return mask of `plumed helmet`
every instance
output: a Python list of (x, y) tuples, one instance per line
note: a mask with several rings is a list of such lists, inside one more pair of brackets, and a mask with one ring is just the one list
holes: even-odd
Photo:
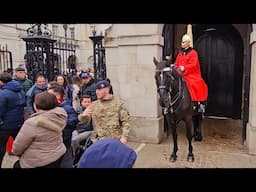
[(183, 35), (182, 40), (182, 42), (191, 42), (191, 39), (189, 35), (188, 34), (184, 34), (186, 35)]

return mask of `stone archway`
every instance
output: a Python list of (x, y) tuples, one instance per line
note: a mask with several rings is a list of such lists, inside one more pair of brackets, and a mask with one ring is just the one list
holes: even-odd
[(202, 25), (193, 25), (194, 43), (194, 47), (198, 52), (201, 67), (202, 75), (208, 86), (208, 97), (206, 115), (207, 116), (226, 117), (234, 119), (241, 119), (242, 103), (243, 63), (243, 41), (238, 31), (230, 24), (222, 24), (212, 25), (204, 24)]
[[(238, 48), (240, 45), (240, 50), (236, 48), (232, 51), (241, 54), (239, 60), (236, 56), (236, 61), (240, 61), (240, 66), (238, 63), (238, 67), (234, 67), (237, 63), (234, 64), (233, 69), (236, 68), (235, 70), (240, 71), (236, 69), (241, 69), (240, 75), (236, 75), (236, 73), (232, 74), (234, 80), (240, 81), (237, 84), (239, 84), (240, 90), (232, 91), (236, 94), (239, 92), (239, 97), (236, 98), (237, 103), (236, 104), (236, 118), (242, 119), (243, 123), (243, 132), (242, 134), (243, 142), (246, 138), (246, 126), (249, 127), (247, 123), (248, 121), (248, 116), (249, 110), (252, 111), (252, 104), (249, 105), (249, 94), (252, 89), (252, 84), (250, 89), (250, 74), (253, 74), (253, 69), (251, 69), (251, 65), (253, 65), (255, 59), (251, 58), (252, 53), (254, 52), (250, 44), (254, 45), (254, 38), (256, 39), (255, 33), (256, 32), (251, 33), (252, 29), (252, 24), (228, 24), (222, 28), (226, 30), (222, 32), (230, 35), (230, 29), (227, 28), (232, 28), (231, 33), (236, 33), (235, 35), (231, 35), (231, 37), (227, 37), (227, 35), (223, 35), (221, 40), (219, 41), (226, 42), (231, 46), (237, 47), (236, 38), (240, 39), (238, 43)], [(174, 45), (170, 45), (167, 47), (174, 47), (174, 54), (180, 46), (180, 39), (182, 34), (186, 33), (186, 24), (176, 24), (174, 28), (176, 29), (174, 31), (175, 37), (173, 41)], [(199, 26), (199, 30), (195, 30), (195, 26), (193, 23), (193, 40), (194, 42), (199, 39), (209, 45), (209, 42), (206, 43), (206, 40), (200, 39), (200, 36), (206, 35), (204, 31), (206, 28), (206, 31), (213, 33), (214, 25), (207, 25), (207, 24)], [(172, 42), (164, 40), (165, 44), (170, 43)], [(205, 67), (202, 66), (202, 71), (206, 71)], [(166, 27), (167, 26), (163, 27), (163, 31), (165, 31)], [(163, 32), (163, 37), (168, 36), (168, 34), (164, 36)], [(223, 41), (226, 37), (227, 41)], [(194, 44), (195, 49), (197, 45)], [(254, 30), (255, 31), (256, 27), (255, 25)], [(202, 60), (202, 64), (205, 62)], [(231, 112), (230, 114), (231, 118), (232, 116)], [(167, 25), (172, 25), (170, 24), (164, 24)], [(225, 109), (221, 111), (225, 111)], [(248, 136), (248, 129), (247, 134)]]

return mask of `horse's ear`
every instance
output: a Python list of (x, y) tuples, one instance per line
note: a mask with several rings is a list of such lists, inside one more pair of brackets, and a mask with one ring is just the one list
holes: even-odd
[(155, 57), (153, 57), (153, 61), (155, 65), (158, 65), (159, 63)]

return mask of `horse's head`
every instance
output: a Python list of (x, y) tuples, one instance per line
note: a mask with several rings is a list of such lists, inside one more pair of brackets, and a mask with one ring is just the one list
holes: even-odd
[(153, 61), (154, 62), (156, 67), (155, 74), (155, 79), (157, 87), (157, 90), (160, 97), (159, 100), (160, 106), (164, 108), (168, 108), (171, 102), (171, 98), (172, 86), (176, 78), (174, 77), (178, 74), (175, 73), (177, 73), (173, 66), (167, 61), (157, 61), (157, 60), (154, 56)]

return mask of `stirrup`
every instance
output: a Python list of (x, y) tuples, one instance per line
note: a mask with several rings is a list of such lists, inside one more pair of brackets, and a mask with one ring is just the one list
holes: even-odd
[(198, 108), (198, 112), (202, 112), (203, 114), (205, 111), (205, 105), (201, 103), (199, 103)]

